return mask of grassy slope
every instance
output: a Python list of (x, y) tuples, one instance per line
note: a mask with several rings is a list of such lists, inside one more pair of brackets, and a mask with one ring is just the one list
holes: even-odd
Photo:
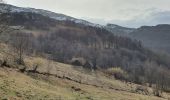
[[(25, 61), (27, 66), (28, 66), (28, 69), (32, 69), (35, 64), (40, 66), (37, 70), (42, 73), (46, 73), (47, 72), (56, 76), (58, 77), (51, 76), (47, 76), (38, 74), (36, 74), (29, 76), (25, 74), (21, 73), (16, 69), (4, 68), (0, 68), (0, 99), (7, 99), (11, 100), (15, 99), (20, 100), (26, 99), (31, 100), (37, 100), (41, 99), (48, 100), (50, 99), (55, 100), (163, 100), (168, 98), (168, 94), (164, 94), (164, 98), (161, 98), (155, 97), (151, 95), (149, 96), (135, 93), (135, 87), (138, 85), (130, 83), (132, 84), (122, 82), (114, 79), (110, 79), (100, 72), (91, 73), (84, 71), (81, 67), (77, 67), (48, 60), (40, 58), (34, 57), (26, 57)], [(0, 54), (0, 60), (6, 59), (8, 58), (11, 65), (15, 65), (12, 62), (12, 57), (5, 55), (7, 54), (1, 51)], [(0, 45), (1, 49), (2, 50), (7, 51), (12, 49), (7, 49), (9, 48), (4, 45)], [(48, 65), (50, 68), (49, 70), (47, 67)]]
[[(124, 91), (117, 90), (104, 87), (103, 88), (90, 85), (86, 85), (65, 79), (50, 77), (45, 77), (44, 75), (43, 79), (34, 79), (13, 69), (4, 68), (0, 68), (0, 97), (1, 99), (6, 98), (13, 100), (14, 98), (20, 100), (24, 99), (28, 99), (35, 100), (44, 98), (42, 99), (46, 100), (48, 99), (61, 100), (163, 100), (163, 98), (158, 98), (153, 96), (149, 96), (132, 93)], [(122, 82), (115, 80), (111, 80), (114, 84), (115, 88), (125, 88), (125, 84)], [(74, 87), (80, 90), (76, 90), (71, 87)], [(45, 79), (49, 80), (47, 81), (43, 80)]]

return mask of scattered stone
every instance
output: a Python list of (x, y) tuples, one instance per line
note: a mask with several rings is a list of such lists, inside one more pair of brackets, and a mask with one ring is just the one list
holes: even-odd
[(75, 91), (77, 92), (82, 90), (79, 88), (77, 88), (73, 86), (71, 88)]
[(7, 98), (3, 98), (0, 100), (10, 100)]
[(16, 96), (18, 97), (22, 97), (22, 94), (18, 92), (16, 92)]
[(141, 94), (146, 95), (150, 95), (151, 94), (148, 88), (144, 86), (137, 86), (135, 90), (135, 92)]
[(93, 100), (93, 98), (89, 97), (85, 97), (89, 100)]

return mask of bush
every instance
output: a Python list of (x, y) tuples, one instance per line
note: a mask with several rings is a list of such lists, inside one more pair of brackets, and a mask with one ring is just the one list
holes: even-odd
[(107, 73), (109, 76), (113, 76), (117, 79), (124, 80), (126, 80), (128, 76), (126, 72), (119, 67), (114, 67), (116, 68), (111, 68), (107, 69)]
[(153, 92), (155, 96), (162, 97), (162, 91), (156, 88), (155, 88)]
[(44, 62), (45, 61), (41, 58), (33, 58), (31, 59), (25, 59), (25, 62), (28, 70), (32, 70), (36, 71), (38, 67), (43, 66)]
[(44, 60), (41, 58), (35, 58), (33, 62), (33, 66), (38, 66), (38, 67), (43, 65)]
[(17, 63), (15, 62), (15, 58), (13, 56), (6, 53), (0, 53), (0, 64), (2, 68), (4, 66), (9, 67), (16, 68)]

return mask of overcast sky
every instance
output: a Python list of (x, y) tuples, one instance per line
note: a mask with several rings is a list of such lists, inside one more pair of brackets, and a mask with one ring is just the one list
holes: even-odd
[(170, 24), (170, 0), (5, 0), (8, 2), (7, 3), (22, 7), (30, 7), (44, 9), (52, 11), (59, 13), (62, 13), (73, 17), (85, 19), (96, 23), (102, 24), (111, 23), (125, 26), (130, 27), (138, 27), (144, 25), (168, 24)]

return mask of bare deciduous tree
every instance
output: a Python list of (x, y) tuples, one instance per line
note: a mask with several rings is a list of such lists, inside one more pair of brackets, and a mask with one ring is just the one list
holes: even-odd
[(24, 57), (24, 53), (26, 50), (26, 48), (27, 50), (29, 45), (30, 39), (30, 38), (28, 34), (20, 32), (16, 32), (18, 33), (14, 33), (14, 34), (11, 40), (12, 40), (11, 43), (12, 45), (15, 49), (17, 56), (17, 60), (18, 64), (24, 64), (23, 57)]

